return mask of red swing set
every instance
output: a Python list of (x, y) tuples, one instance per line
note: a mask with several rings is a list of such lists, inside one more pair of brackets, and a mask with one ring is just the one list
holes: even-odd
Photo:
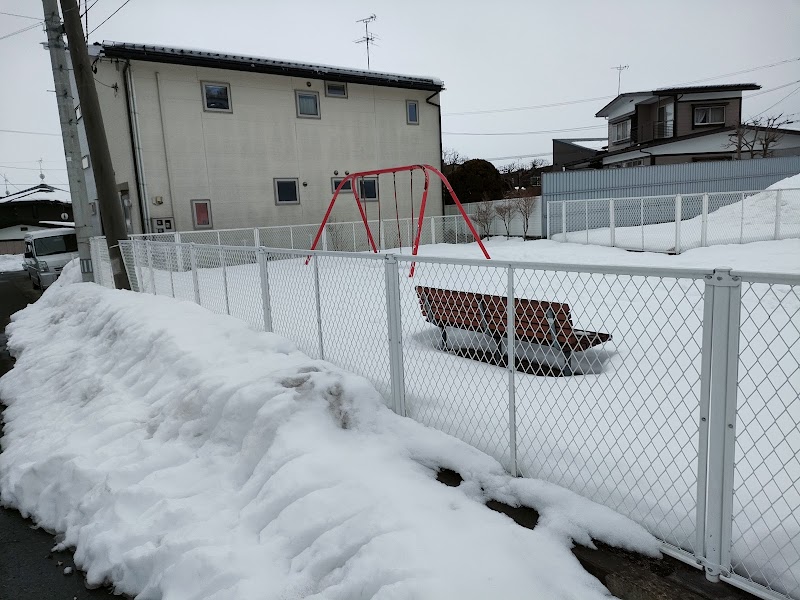
[[(365, 177), (377, 177), (383, 174), (391, 173), (393, 177), (396, 219), (398, 227), (398, 239), (403, 240), (400, 234), (399, 215), (397, 199), (396, 174), (402, 172), (409, 172), (411, 179), (411, 198), (412, 224), (414, 219), (413, 210), (413, 171), (420, 170), (424, 173), (424, 185), (417, 225), (412, 247), (412, 256), (417, 255), (424, 221), (424, 217), (430, 182), (430, 173), (435, 174), (442, 182), (457, 206), (460, 213), (486, 259), (490, 259), (489, 255), (473, 225), (447, 178), (437, 169), (430, 165), (417, 164), (405, 166), (365, 171), (349, 174), (340, 182), (334, 193), (324, 217), (310, 249), (315, 250), (323, 233), (333, 208), (341, 190), (347, 187), (349, 182), (362, 220), (364, 224), (369, 244), (374, 253), (379, 253), (369, 226), (365, 209), (359, 197), (357, 183)], [(378, 217), (380, 223), (380, 186), (378, 186), (377, 200), (378, 204)], [(416, 265), (412, 262), (409, 277), (413, 277)], [(307, 265), (311, 257), (307, 257)]]

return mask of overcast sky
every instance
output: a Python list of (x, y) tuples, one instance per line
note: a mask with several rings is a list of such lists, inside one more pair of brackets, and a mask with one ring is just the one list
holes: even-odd
[[(444, 145), (474, 159), (551, 153), (553, 137), (605, 136), (604, 121), (593, 116), (617, 91), (617, 65), (630, 65), (622, 74), (622, 92), (704, 80), (698, 83), (756, 82), (769, 92), (745, 94), (744, 118), (760, 112), (791, 114), (798, 122), (790, 126), (800, 129), (800, 0), (674, 0), (665, 3), (646, 0), (475, 1), (471, 0), (386, 2), (351, 0), (297, 2), (254, 0), (130, 0), (122, 10), (90, 35), (90, 42), (110, 40), (207, 48), (230, 52), (360, 68), (366, 68), (365, 46), (352, 43), (365, 32), (356, 20), (376, 13), (371, 29), (379, 39), (371, 60), (373, 70), (437, 76), (445, 81), (446, 90), (442, 95)], [(3, 88), (0, 115), (0, 129), (60, 134), (48, 54), (40, 44), (47, 38), (39, 27), (0, 40), (0, 79)], [(38, 182), (38, 159), (43, 158), (47, 183), (66, 184), (61, 137), (0, 132), (0, 173), (20, 189)], [(0, 12), (42, 18), (42, 6), (37, 0), (0, 0)], [(100, 0), (89, 10), (89, 30), (96, 28), (125, 0)], [(32, 24), (34, 20), (0, 14), (0, 38)], [(547, 108), (465, 115), (452, 114), (559, 103), (607, 96), (608, 98)], [(456, 135), (452, 133), (507, 133), (590, 127), (594, 129), (532, 135)], [(720, 76), (784, 61), (790, 62), (725, 77)]]

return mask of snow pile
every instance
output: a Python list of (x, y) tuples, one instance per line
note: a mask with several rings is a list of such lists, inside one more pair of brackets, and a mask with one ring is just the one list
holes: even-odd
[[(607, 591), (581, 567), (569, 550), (573, 541), (590, 545), (592, 538), (654, 556), (658, 543), (640, 527), (618, 514), (559, 487), (536, 480), (509, 478), (495, 460), (455, 439), (390, 412), (368, 381), (302, 354), (284, 337), (259, 332), (237, 319), (214, 315), (194, 304), (73, 282), (74, 264), (37, 302), (16, 314), (8, 329), (9, 347), (17, 359), (16, 367), (0, 380), (0, 395), (8, 405), (0, 465), (0, 498), (49, 529), (65, 533), (64, 545), (76, 546), (76, 564), (87, 571), (89, 583), (113, 582), (117, 591), (148, 598), (194, 599), (303, 598), (607, 598)], [(481, 505), (487, 497), (533, 506), (542, 517), (532, 532)], [(435, 481), (436, 467), (452, 468), (466, 478), (459, 488), (449, 488)]]
[[(736, 197), (737, 193), (710, 196), (707, 219), (706, 244), (711, 245), (746, 243), (775, 239), (776, 229), (776, 213), (779, 218), (778, 239), (800, 238), (800, 173), (775, 183), (763, 191), (722, 206), (720, 204)], [(676, 225), (673, 221), (642, 226), (616, 227), (614, 233), (614, 243), (616, 247), (662, 252), (676, 250)], [(553, 240), (603, 245), (611, 245), (610, 228), (571, 231), (566, 234), (557, 233), (551, 236)], [(680, 251), (700, 247), (702, 243), (702, 215), (680, 221)], [(692, 209), (695, 215), (701, 211), (702, 199), (697, 193), (683, 196), (684, 215)], [(663, 209), (674, 202), (672, 198), (645, 200), (645, 211), (658, 206)], [(638, 199), (628, 200), (618, 200), (617, 207), (634, 206), (639, 211)], [(598, 203), (590, 201), (589, 209), (593, 210)], [(779, 199), (777, 190), (783, 190)]]
[(23, 254), (0, 254), (0, 273), (5, 272), (19, 271), (23, 270)]

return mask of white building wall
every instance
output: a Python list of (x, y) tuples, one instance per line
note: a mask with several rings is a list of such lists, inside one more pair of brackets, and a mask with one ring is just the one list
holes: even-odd
[[(440, 134), (438, 109), (424, 102), (431, 92), (348, 84), (348, 98), (326, 98), (323, 81), (282, 76), (134, 61), (131, 65), (149, 213), (152, 218), (175, 217), (177, 230), (192, 230), (191, 199), (210, 199), (214, 229), (320, 222), (332, 195), (331, 180), (337, 170), (340, 178), (351, 172), (417, 163), (440, 165)], [(119, 82), (120, 94), (100, 85), (101, 100), (118, 182), (130, 180), (132, 198), (136, 193), (121, 62), (105, 60), (98, 64), (97, 78), (106, 83)], [(232, 113), (204, 112), (201, 81), (229, 83)], [(297, 118), (295, 106), (295, 89), (319, 91), (321, 119)], [(272, 178), (298, 178), (301, 204), (276, 206)], [(356, 220), (359, 214), (351, 193), (339, 197), (332, 217), (338, 221)], [(411, 204), (409, 174), (397, 175), (398, 205), (402, 216), (410, 216)], [(391, 174), (380, 177), (381, 210), (394, 214), (394, 194)], [(441, 187), (431, 184), (426, 215), (442, 215)], [(420, 125), (406, 124), (405, 100), (418, 101)], [(413, 204), (418, 211), (423, 185), (422, 174), (415, 173)], [(377, 218), (378, 203), (367, 203), (369, 218)], [(164, 200), (162, 204), (153, 204), (157, 196)]]

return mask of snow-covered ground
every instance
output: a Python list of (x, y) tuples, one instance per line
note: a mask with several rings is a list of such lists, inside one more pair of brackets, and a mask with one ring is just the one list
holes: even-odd
[[(82, 284), (74, 262), (37, 302), (15, 315), (8, 329), (10, 348), (18, 362), (0, 381), (0, 394), (7, 405), (0, 463), (0, 498), (47, 528), (65, 534), (63, 545), (76, 546), (76, 563), (87, 571), (90, 584), (113, 583), (117, 591), (152, 599), (371, 598), (608, 598), (608, 592), (572, 557), (570, 546), (594, 539), (652, 555), (657, 554), (657, 542), (639, 526), (616, 513), (548, 482), (508, 477), (498, 462), (461, 441), (389, 412), (378, 392), (364, 379), (307, 356), (282, 336), (264, 333), (235, 318), (216, 315), (190, 303)], [(542, 514), (538, 526), (531, 532), (481, 505), (489, 497), (533, 507)], [(449, 488), (435, 481), (436, 467), (453, 468), (466, 478), (459, 488)]]
[[(748, 195), (742, 200), (723, 206), (713, 206), (718, 201), (716, 196), (711, 196), (707, 222), (706, 245), (713, 245), (743, 243), (776, 239), (775, 214), (779, 215), (779, 239), (800, 238), (800, 175), (795, 175), (775, 183), (763, 192)], [(659, 252), (674, 252), (676, 248), (676, 223), (671, 222), (629, 227), (616, 227), (614, 233), (614, 245), (621, 248), (645, 250)], [(552, 240), (599, 245), (611, 245), (610, 228), (601, 228), (552, 234)], [(679, 236), (681, 250), (700, 248), (702, 241), (702, 216), (681, 220)], [(698, 211), (702, 201), (697, 194), (688, 196), (685, 201)], [(638, 207), (638, 201), (621, 199), (617, 202), (619, 207), (629, 205)], [(780, 199), (780, 211), (776, 212), (779, 189), (783, 190)], [(589, 201), (592, 207), (602, 201)], [(650, 202), (660, 202), (659, 198)]]
[[(704, 281), (697, 279), (570, 273), (540, 269), (516, 271), (516, 297), (568, 302), (576, 328), (612, 333), (614, 340), (575, 357), (576, 377), (556, 378), (517, 373), (515, 382), (518, 462), (523, 474), (555, 482), (633, 518), (663, 540), (692, 552), (695, 546), (697, 458)], [(740, 571), (796, 595), (800, 589), (800, 527), (791, 513), (800, 509), (795, 488), (800, 469), (785, 453), (800, 454), (800, 441), (791, 436), (782, 441), (772, 439), (776, 415), (791, 427), (800, 422), (800, 377), (796, 357), (800, 350), (800, 291), (796, 286), (743, 284), (740, 377), (740, 420), (738, 424), (733, 561)], [(507, 288), (506, 271), (489, 263), (482, 267), (419, 263), (415, 279), (406, 278), (408, 263), (403, 263), (400, 281), (406, 406), (411, 417), (460, 438), (507, 464), (509, 460), (508, 371), (439, 350), (439, 331), (422, 319), (414, 286), (424, 285), (504, 295)], [(322, 347), (325, 359), (369, 379), (388, 401), (390, 384), (383, 260), (356, 254), (349, 257), (323, 257), (318, 260)], [(558, 264), (710, 269), (727, 266), (741, 271), (800, 273), (800, 239), (697, 248), (677, 256), (546, 241), (492, 239), (486, 244), (493, 259)], [(269, 261), (270, 301), (274, 330), (295, 341), (304, 353), (320, 356), (313, 269), (300, 258)], [(257, 265), (245, 264), (227, 267), (229, 312), (259, 329), (264, 321)], [(220, 268), (203, 268), (198, 273), (201, 302), (213, 311), (226, 312), (224, 279)], [(191, 272), (154, 272), (158, 293), (193, 300)], [(481, 259), (477, 244), (443, 245), (421, 247), (422, 255)], [(149, 290), (150, 274), (145, 268), (138, 279)], [(788, 513), (772, 510), (776, 503), (793, 507)], [(541, 354), (541, 349), (526, 347), (518, 350)], [(490, 349), (492, 341), (478, 340)]]
[(19, 254), (7, 255), (9, 254), (0, 254), (0, 273), (5, 272), (19, 271), (23, 270), (22, 263), (23, 265), (23, 255)]

